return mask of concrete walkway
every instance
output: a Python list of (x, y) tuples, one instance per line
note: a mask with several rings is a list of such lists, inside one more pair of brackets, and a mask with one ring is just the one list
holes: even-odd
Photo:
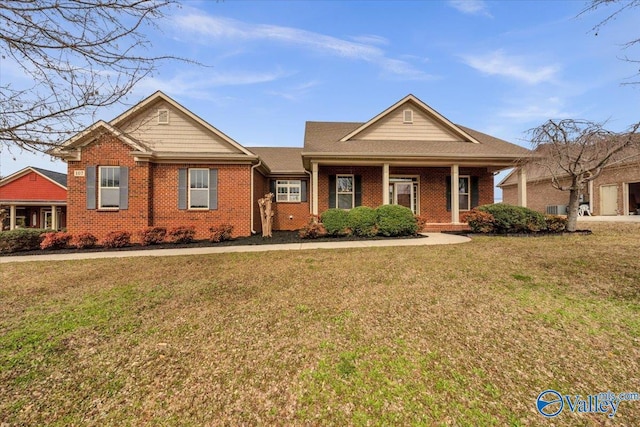
[(358, 241), (328, 242), (313, 242), (265, 245), (248, 245), (188, 248), (139, 250), (104, 252), (71, 253), (18, 256), (8, 256), (0, 257), (0, 264), (16, 262), (76, 260), (89, 259), (136, 257), (159, 257), (228, 253), (294, 250), (355, 248), (440, 245), (464, 243), (470, 241), (469, 237), (442, 233), (423, 233), (427, 238), (405, 239), (393, 239)]
[(578, 223), (597, 222), (614, 222), (618, 223), (625, 222), (640, 223), (640, 215), (621, 215), (617, 216), (586, 216), (578, 217)]

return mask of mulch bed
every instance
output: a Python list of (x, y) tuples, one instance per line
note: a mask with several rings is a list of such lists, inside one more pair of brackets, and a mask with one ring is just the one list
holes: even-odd
[(38, 250), (24, 251), (5, 254), (0, 254), (0, 256), (14, 256), (55, 254), (121, 251), (144, 250), (210, 247), (252, 245), (284, 244), (295, 243), (324, 242), (361, 241), (393, 239), (406, 239), (425, 238), (426, 236), (420, 235), (396, 237), (391, 238), (382, 236), (368, 237), (351, 236), (335, 237), (323, 237), (315, 239), (303, 239), (299, 237), (297, 231), (274, 231), (272, 238), (264, 238), (258, 234), (247, 237), (243, 237), (217, 243), (210, 242), (209, 240), (200, 240), (189, 243), (179, 244), (167, 243), (145, 246), (138, 244), (133, 244), (129, 246), (121, 248), (112, 248), (96, 247), (88, 249), (79, 249), (73, 248)]

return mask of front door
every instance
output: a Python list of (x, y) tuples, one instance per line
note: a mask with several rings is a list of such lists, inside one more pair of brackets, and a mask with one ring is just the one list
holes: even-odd
[(601, 210), (600, 215), (618, 215), (618, 189), (617, 185), (606, 185), (600, 187), (601, 191)]
[(394, 198), (393, 203), (406, 207), (413, 210), (414, 204), (414, 199), (413, 182), (395, 182), (394, 185)]

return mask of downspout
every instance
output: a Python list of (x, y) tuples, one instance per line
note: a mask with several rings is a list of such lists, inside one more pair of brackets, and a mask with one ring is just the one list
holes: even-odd
[(308, 183), (309, 195), (308, 199), (309, 201), (309, 213), (312, 214), (313, 212), (313, 208), (312, 189), (312, 172), (310, 172), (305, 169), (305, 173), (309, 176), (309, 185)]
[(254, 172), (256, 168), (262, 165), (262, 160), (259, 158), (259, 162), (255, 165), (251, 167), (250, 186), (250, 211), (251, 233), (252, 235), (258, 233), (254, 228), (254, 205), (253, 207), (254, 199)]

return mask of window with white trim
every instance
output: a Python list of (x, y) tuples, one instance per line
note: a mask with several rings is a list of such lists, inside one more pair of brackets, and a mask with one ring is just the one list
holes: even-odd
[(301, 186), (302, 188), (301, 180), (276, 180), (276, 202), (301, 202)]
[(209, 169), (192, 168), (194, 169), (189, 169), (189, 191), (188, 196), (189, 200), (188, 203), (189, 209), (209, 209)]
[(413, 123), (413, 111), (409, 109), (407, 109), (403, 111), (403, 123), (407, 123), (409, 124)]
[(471, 200), (470, 193), (470, 176), (459, 176), (459, 210), (471, 210), (470, 204)]
[(120, 205), (120, 166), (99, 166), (99, 209), (119, 209)]
[(354, 180), (354, 175), (336, 175), (336, 207), (340, 209), (353, 209), (355, 201)]
[(167, 109), (159, 109), (158, 112), (158, 124), (169, 124), (169, 110)]

